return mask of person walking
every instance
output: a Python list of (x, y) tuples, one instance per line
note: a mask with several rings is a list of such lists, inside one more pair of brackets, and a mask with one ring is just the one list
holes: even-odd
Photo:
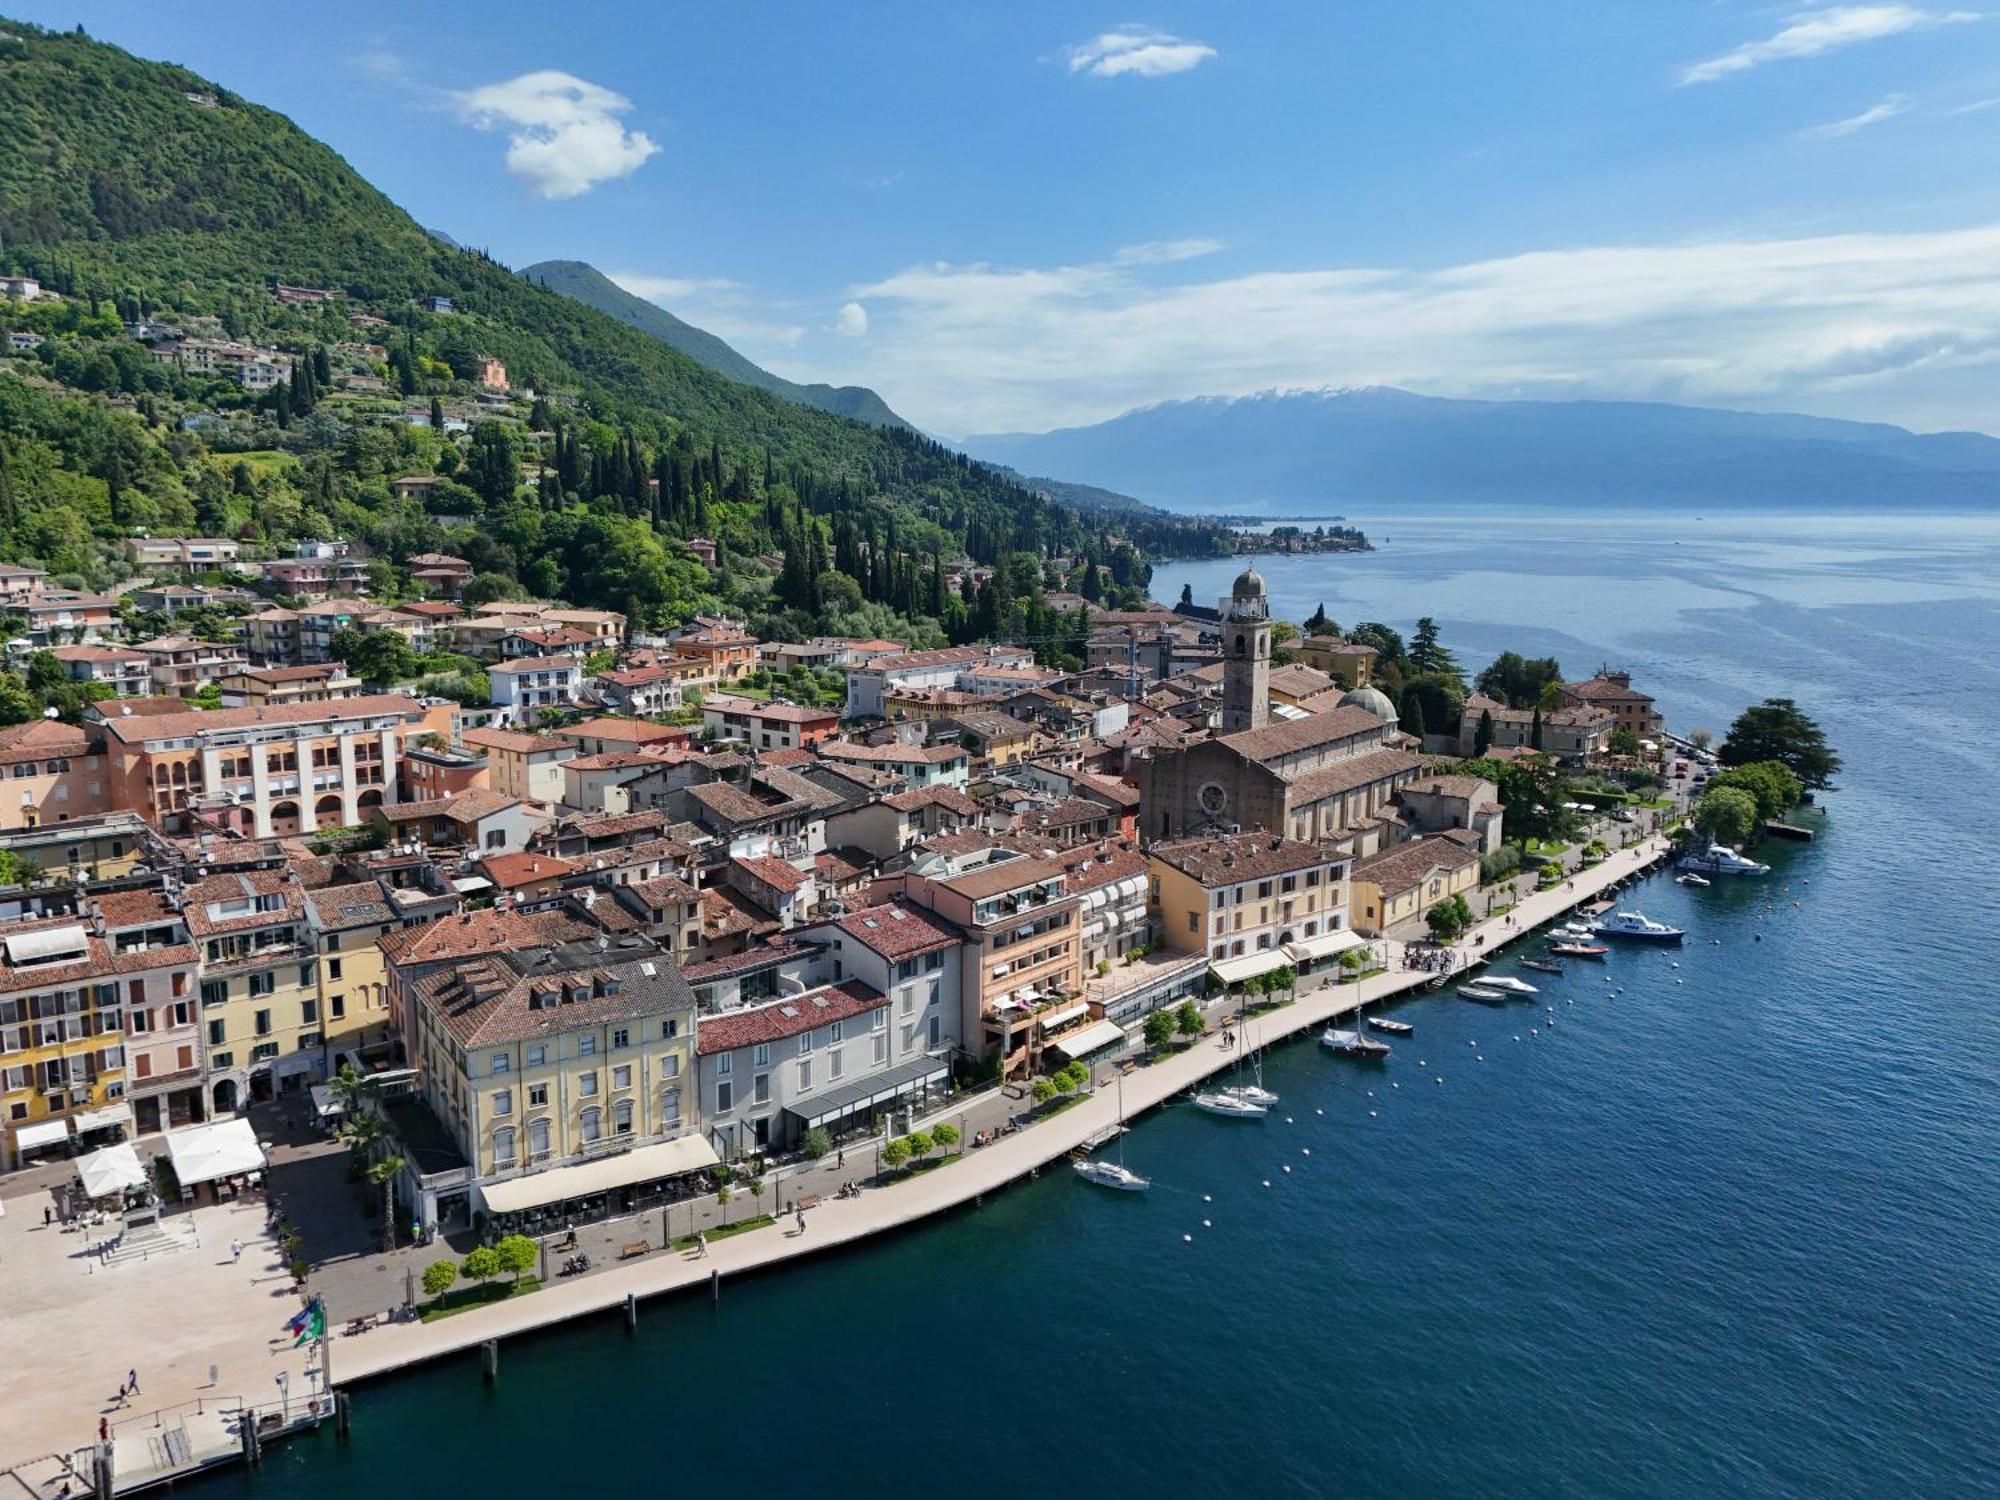
[(231, 1242), (232, 1263), (239, 1263), (244, 1249), (244, 1244), (239, 1238)]
[(797, 1228), (797, 1232), (802, 1235), (806, 1229), (806, 1221), (804, 1213), (802, 1209), (795, 1208), (795, 1220)]
[(101, 1415), (99, 1426), (99, 1442), (104, 1443), (109, 1441), (108, 1418)]
[(127, 1385), (130, 1395), (137, 1395), (140, 1391), (140, 1383), (135, 1369), (128, 1371)]

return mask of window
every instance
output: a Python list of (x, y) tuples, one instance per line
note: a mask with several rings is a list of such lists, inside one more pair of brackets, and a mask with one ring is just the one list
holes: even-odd
[(729, 1113), (733, 1107), (733, 1091), (731, 1082), (726, 1079), (722, 1079), (717, 1082), (716, 1095), (716, 1109), (718, 1113), (723, 1114)]
[(491, 1054), (489, 1069), (490, 1073), (496, 1076), (508, 1073), (511, 1068), (511, 1057), (505, 1050)]
[(770, 1049), (768, 1044), (757, 1044), (753, 1050), (753, 1066), (761, 1068), (768, 1067), (770, 1059)]
[(334, 995), (329, 997), (329, 1013), (331, 1018), (335, 1020), (345, 1019), (345, 1003), (343, 995)]
[(872, 1036), (872, 1055), (874, 1064), (879, 1066), (886, 1061), (886, 1048), (887, 1038), (885, 1034), (878, 1030)]
[(315, 967), (311, 962), (300, 966), (298, 973), (298, 984), (302, 987), (312, 986), (315, 982)]
[(260, 1009), (255, 1014), (254, 1034), (261, 1037), (270, 1035), (272, 1031), (272, 1012), (268, 1009)]
[(534, 1108), (546, 1107), (548, 1102), (548, 1086), (544, 1084), (534, 1084), (529, 1087), (527, 1093), (527, 1103), (529, 1107)]
[(548, 1157), (550, 1150), (550, 1123), (545, 1119), (539, 1119), (530, 1123), (528, 1130), (529, 1153), (532, 1159), (539, 1160)]
[(308, 999), (301, 1003), (302, 1023), (309, 1025), (316, 1023), (318, 1019), (318, 1008), (317, 1001)]
[(581, 1096), (586, 1097), (595, 1096), (598, 1091), (598, 1075), (596, 1070), (589, 1070), (580, 1074), (578, 1078), (578, 1091)]
[(1200, 915), (1191, 909), (1187, 914), (1187, 925), (1190, 932), (1200, 931)]
[(503, 849), (505, 844), (505, 830), (490, 830), (484, 836), (484, 848), (488, 850)]
[(611, 1046), (615, 1050), (623, 1049), (629, 1046), (629, 1031), (625, 1028), (616, 1028), (612, 1034)]
[(493, 1137), (493, 1151), (495, 1168), (504, 1168), (513, 1166), (516, 1160), (515, 1153), (516, 1133), (514, 1127), (504, 1127), (495, 1131)]
[(871, 1013), (871, 1030), (877, 1032), (886, 1031), (887, 1011), (879, 1008)]
[(630, 1100), (622, 1100), (614, 1104), (612, 1111), (612, 1127), (614, 1135), (630, 1135), (633, 1130), (633, 1106)]
[(583, 1110), (579, 1117), (579, 1136), (584, 1143), (594, 1143), (602, 1137), (602, 1118), (601, 1111), (593, 1105)]
[(936, 1014), (932, 1014), (929, 1019), (929, 1031), (928, 1044), (930, 1048), (935, 1049), (941, 1045), (941, 1017)]
[(800, 1056), (806, 1056), (810, 1054), (814, 1045), (814, 1039), (812, 1030), (807, 1030), (798, 1037), (798, 1052)]
[(659, 1060), (660, 1077), (664, 1080), (670, 1080), (678, 1077), (680, 1069), (680, 1056), (676, 1053), (662, 1054)]
[(233, 1066), (233, 1052), (227, 1051), (212, 1053), (208, 1062), (211, 1069), (227, 1069)]
[(539, 1044), (527, 1047), (525, 1065), (531, 1068), (544, 1066), (546, 1062), (546, 1047)]
[(829, 1051), (828, 1060), (828, 1077), (830, 1081), (839, 1079), (843, 1073), (843, 1054), (839, 1049)]
[(330, 980), (340, 980), (343, 976), (342, 968), (343, 960), (337, 957), (327, 959), (327, 973)]
[(500, 1089), (491, 1094), (491, 1112), (494, 1116), (499, 1117), (511, 1115), (513, 1110), (511, 1089)]
[(594, 1056), (597, 1051), (597, 1036), (593, 1033), (587, 1033), (580, 1036), (578, 1040), (578, 1056)]
[(151, 1019), (148, 1011), (136, 1008), (130, 1011), (125, 1030), (133, 1034), (143, 1034), (151, 1031)]
[(716, 1059), (715, 1072), (718, 1077), (727, 1077), (731, 1075), (733, 1066), (733, 1057), (731, 1053), (724, 1052), (717, 1055)]
[(632, 1067), (628, 1064), (614, 1067), (612, 1071), (612, 1086), (614, 1090), (628, 1089), (631, 1085)]
[(275, 988), (275, 977), (271, 972), (254, 973), (249, 976), (249, 994), (251, 998), (259, 998), (271, 994)]
[(220, 1018), (209, 1021), (207, 1039), (209, 1044), (213, 1046), (222, 1044), (226, 1040), (225, 1021)]
[(808, 1057), (800, 1060), (798, 1066), (798, 1086), (801, 1092), (808, 1091), (812, 1086), (812, 1060)]
[(753, 1103), (762, 1104), (768, 1103), (770, 1098), (768, 1073), (756, 1073), (753, 1078)]
[(663, 1090), (661, 1094), (660, 1117), (659, 1125), (663, 1129), (677, 1128), (682, 1124), (681, 1109), (681, 1090), (677, 1087), (672, 1087)]
[(841, 1021), (837, 1020), (830, 1023), (828, 1030), (828, 1038), (829, 1044), (836, 1044), (842, 1040), (843, 1026)]
[(202, 981), (200, 989), (200, 997), (203, 1005), (208, 1006), (226, 1003), (229, 993), (227, 981), (223, 980)]

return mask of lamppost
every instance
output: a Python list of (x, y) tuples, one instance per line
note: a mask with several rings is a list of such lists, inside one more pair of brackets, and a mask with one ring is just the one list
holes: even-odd
[(279, 1371), (274, 1378), (281, 1392), (281, 1424), (288, 1424), (288, 1396), (289, 1376), (287, 1371)]

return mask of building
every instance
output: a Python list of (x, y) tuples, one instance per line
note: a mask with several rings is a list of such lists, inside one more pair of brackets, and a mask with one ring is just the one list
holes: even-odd
[(569, 912), (559, 910), (527, 912), (497, 907), (460, 911), (432, 920), (399, 927), (379, 938), (386, 970), (393, 1044), (401, 1050), (401, 1060), (414, 1065), (415, 986), (427, 977), (491, 954), (531, 948), (558, 947), (594, 937), (594, 929)]
[(582, 670), (579, 661), (569, 656), (550, 656), (521, 658), (493, 663), (488, 668), (491, 704), (502, 711), (503, 720), (520, 725), (538, 724), (543, 709), (566, 709), (575, 703)]
[(1290, 643), (1286, 648), (1296, 662), (1328, 674), (1349, 690), (1371, 686), (1374, 662), (1379, 654), (1376, 648), (1346, 641), (1334, 636), (1308, 636)]
[(0, 275), (0, 294), (12, 299), (22, 301), (34, 301), (44, 294), (37, 278), (23, 275)]
[(305, 910), (305, 892), (296, 872), (288, 867), (217, 874), (188, 886), (184, 896), (184, 916), (197, 948), (206, 1058), (206, 1080), (212, 1114), (227, 1114), (252, 1103), (299, 1091), (326, 1075), (316, 944)]
[(251, 658), (259, 664), (277, 664), (298, 663), (300, 659), (300, 614), (294, 610), (275, 607), (246, 616), (240, 623)]
[(695, 1017), (694, 996), (676, 964), (646, 940), (630, 936), (614, 948), (590, 941), (500, 952), (431, 975), (415, 985), (415, 1047), (425, 1101), (472, 1168), (474, 1204), (490, 1234), (529, 1231), (644, 1211), (687, 1174), (717, 1164), (717, 1155), (702, 1134), (694, 1089)]
[(1503, 817), (1496, 784), (1473, 775), (1426, 775), (1406, 784), (1398, 795), (1405, 822), (1414, 833), (1442, 833), (1457, 830), (1469, 833), (1480, 854), (1495, 852), (1501, 845)]
[(459, 738), (462, 747), (486, 756), (488, 787), (524, 801), (546, 804), (562, 802), (564, 791), (563, 763), (580, 753), (575, 743), (567, 739), (501, 729), (466, 730)]
[(126, 540), (125, 547), (127, 557), (135, 566), (149, 570), (185, 575), (193, 575), (228, 567), (240, 560), (241, 544), (225, 538), (153, 538), (139, 537)]
[(1163, 942), (1179, 951), (1207, 954), (1214, 977), (1230, 987), (1288, 966), (1306, 973), (1360, 942), (1349, 923), (1351, 860), (1329, 843), (1292, 840), (1265, 833), (1216, 835), (1157, 843), (1150, 849), (1149, 887)]
[(143, 642), (131, 648), (146, 655), (153, 691), (158, 696), (191, 697), (208, 684), (248, 666), (243, 649), (232, 643), (215, 643), (184, 635), (169, 635)]
[(884, 696), (906, 690), (959, 689), (966, 674), (982, 667), (1032, 667), (1032, 652), (1022, 647), (970, 645), (915, 652), (895, 651), (849, 665), (846, 717), (885, 717)]
[(113, 775), (102, 737), (91, 730), (46, 719), (35, 719), (0, 729), (0, 831), (33, 829), (101, 815), (116, 805), (111, 794)]
[(1466, 698), (1458, 729), (1458, 750), (1463, 757), (1481, 754), (1482, 723), (1490, 737), (1486, 748), (1505, 750), (1538, 750), (1558, 760), (1575, 765), (1605, 752), (1614, 722), (1611, 712), (1598, 706), (1560, 707), (1546, 712), (1536, 709), (1515, 709), (1476, 692)]
[(669, 643), (672, 654), (700, 663), (712, 681), (734, 682), (751, 672), (756, 667), (758, 643), (755, 638), (739, 628), (725, 623), (706, 624), (677, 636)]
[(362, 681), (348, 673), (344, 663), (328, 662), (306, 665), (275, 667), (240, 667), (214, 678), (224, 707), (280, 706), (336, 701), (363, 695)]
[(0, 851), (9, 852), (46, 876), (71, 882), (118, 880), (132, 873), (136, 865), (150, 856), (155, 839), (151, 829), (135, 814), (122, 810), (0, 830)]
[(73, 643), (100, 641), (117, 626), (119, 619), (119, 600), (114, 594), (96, 595), (73, 590), (44, 588), (36, 593), (9, 601), (8, 610), (24, 619), (21, 637), (37, 648), (58, 644), (64, 635)]
[(112, 805), (130, 808), (168, 832), (186, 832), (197, 809), (218, 826), (256, 838), (281, 837), (315, 829), (358, 825), (393, 793), (403, 740), (422, 719), (422, 711), (412, 698), (379, 694), (321, 703), (162, 713), (139, 712), (123, 701), (99, 705), (90, 712), (103, 729), (109, 763), (108, 786)]
[(327, 600), (364, 592), (369, 578), (367, 561), (348, 553), (324, 549), (344, 547), (346, 543), (323, 543), (301, 542), (295, 557), (266, 561), (260, 565), (261, 576), (269, 587), (277, 593), (307, 600)]
[(125, 596), (135, 610), (146, 612), (157, 612), (170, 617), (188, 609), (217, 607), (247, 603), (254, 597), (244, 591), (232, 588), (216, 588), (180, 583), (163, 583), (132, 589)]
[(337, 1074), (344, 1056), (354, 1057), (357, 1067), (364, 1052), (387, 1058), (392, 1039), (385, 956), (380, 945), (382, 938), (402, 928), (403, 920), (380, 879), (317, 888), (305, 894), (305, 911), (316, 954), (320, 1022), (328, 1076)]
[(103, 684), (116, 697), (148, 697), (153, 693), (152, 661), (145, 651), (131, 646), (72, 645), (53, 648), (50, 653), (63, 668), (70, 681), (86, 684)]
[(1630, 672), (1601, 669), (1596, 676), (1581, 682), (1563, 684), (1559, 690), (1562, 707), (1600, 710), (1611, 714), (1614, 728), (1630, 729), (1640, 740), (1657, 739), (1664, 731), (1664, 719), (1651, 696), (1632, 689)]
[(839, 732), (840, 716), (838, 710), (812, 707), (786, 702), (768, 702), (727, 694), (706, 694), (700, 704), (706, 727), (721, 738), (743, 740), (756, 750), (806, 748), (832, 738)]
[(45, 585), (47, 574), (42, 570), (10, 564), (0, 566), (0, 600), (12, 601), (25, 599), (40, 591)]
[(182, 912), (159, 889), (102, 892), (88, 901), (86, 909), (117, 965), (125, 1018), (126, 1074), (122, 1094), (135, 1132), (144, 1136), (206, 1119), (205, 1056), (195, 948)]
[(405, 746), (402, 773), (403, 786), (413, 801), (443, 801), (465, 792), (489, 786), (489, 763), (486, 755), (472, 750), (433, 743), (410, 743)]
[(960, 976), (962, 1046), (974, 1057), (1000, 1054), (1003, 1078), (1037, 1070), (1042, 1044), (1085, 1013), (1081, 1007), (1080, 898), (1069, 888), (1067, 871), (1059, 863), (989, 846), (958, 855), (929, 855), (912, 866), (903, 879), (906, 898), (965, 933)]
[(893, 741), (875, 746), (837, 739), (823, 739), (814, 746), (821, 759), (847, 766), (856, 766), (902, 778), (912, 790), (942, 785), (964, 789), (969, 783), (970, 754), (956, 742), (922, 746)]
[(1355, 929), (1369, 936), (1379, 936), (1400, 923), (1423, 918), (1438, 902), (1478, 888), (1481, 856), (1473, 840), (1447, 836), (1421, 838), (1382, 851), (1356, 862), (1351, 879)]
[(1058, 853), (1056, 861), (1066, 869), (1068, 889), (1080, 899), (1081, 964), (1085, 974), (1107, 969), (1123, 960), (1133, 948), (1152, 944), (1154, 935), (1148, 884), (1149, 862), (1131, 840), (1107, 840)]
[(642, 720), (607, 717), (592, 717), (564, 727), (554, 733), (554, 737), (573, 745), (583, 754), (601, 754), (663, 749), (670, 746), (686, 744), (692, 737), (689, 728), (654, 723)]
[(478, 379), (480, 384), (490, 390), (505, 392), (510, 388), (506, 367), (501, 360), (490, 356), (480, 358), (478, 368)]
[(641, 717), (668, 712), (683, 705), (685, 688), (708, 683), (707, 668), (696, 660), (679, 660), (605, 671), (591, 679), (604, 706), (614, 713)]
[(462, 595), (464, 584), (473, 576), (474, 568), (469, 561), (448, 554), (426, 553), (411, 556), (406, 562), (411, 582), (421, 587), (434, 599), (456, 600)]
[(373, 808), (370, 817), (389, 828), (392, 838), (412, 840), (429, 847), (467, 850), (473, 856), (522, 850), (550, 823), (550, 815), (538, 808), (487, 786), (467, 791), (440, 801), (388, 803)]

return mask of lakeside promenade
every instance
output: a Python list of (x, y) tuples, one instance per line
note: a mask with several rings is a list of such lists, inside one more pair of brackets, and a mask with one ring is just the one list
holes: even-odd
[[(330, 1378), (335, 1386), (350, 1385), (573, 1319), (623, 1309), (627, 1301), (701, 1288), (896, 1230), (979, 1199), (1033, 1174), (1117, 1123), (1118, 1091), (1099, 1088), (1075, 1105), (947, 1164), (845, 1200), (825, 1199), (808, 1213), (803, 1235), (785, 1223), (715, 1241), (705, 1256), (667, 1251), (573, 1280), (555, 1280), (528, 1296), (468, 1310), (431, 1323), (413, 1321), (383, 1325), (358, 1336), (331, 1339)], [(1461, 962), (1487, 957), (1642, 871), (1667, 853), (1667, 841), (1654, 835), (1574, 873), (1566, 884), (1530, 894), (1507, 914), (1481, 921), (1456, 944)], [(1266, 1045), (1309, 1031), (1352, 1011), (1408, 995), (1437, 980), (1437, 973), (1396, 967), (1355, 983), (1301, 987), (1297, 1001), (1257, 1016), (1258, 1043)], [(1132, 1070), (1123, 1086), (1125, 1117), (1135, 1119), (1234, 1063), (1238, 1054), (1212, 1032), (1186, 1050)], [(932, 1118), (952, 1120), (949, 1108)]]

